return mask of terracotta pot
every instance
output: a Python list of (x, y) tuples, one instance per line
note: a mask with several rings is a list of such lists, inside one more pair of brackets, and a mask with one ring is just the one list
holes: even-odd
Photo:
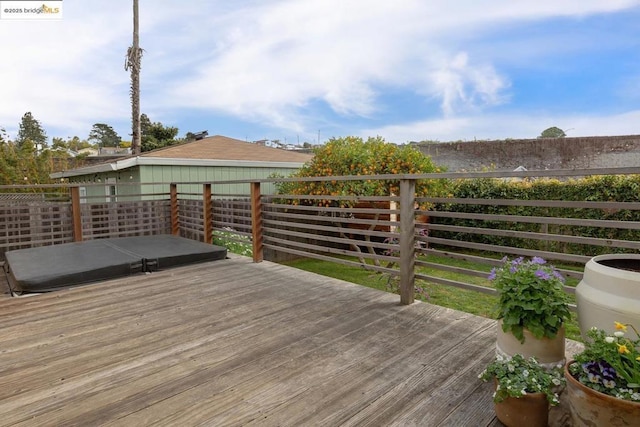
[[(586, 332), (594, 326), (610, 333), (614, 333), (614, 322), (629, 323), (636, 325), (640, 325), (640, 254), (609, 254), (594, 257), (585, 264), (584, 274), (575, 291), (576, 296), (579, 325), (583, 338), (586, 338)], [(633, 334), (632, 330), (628, 333)], [(633, 335), (629, 338), (634, 339)]]
[(564, 365), (565, 359), (565, 330), (564, 326), (560, 328), (557, 335), (552, 339), (546, 337), (539, 339), (533, 336), (530, 331), (524, 329), (525, 343), (520, 343), (512, 333), (503, 331), (502, 326), (503, 322), (499, 319), (497, 329), (496, 354), (505, 357), (509, 358), (516, 354), (521, 354), (524, 358), (534, 357), (542, 365), (549, 368), (557, 366), (560, 367)]
[(569, 406), (573, 423), (573, 427), (580, 427), (595, 426), (600, 427), (615, 426), (640, 426), (640, 403), (619, 399), (596, 391), (586, 386), (573, 377), (569, 371), (569, 366), (574, 362), (570, 362), (565, 365), (564, 374), (567, 382), (566, 391)]
[(507, 427), (546, 427), (548, 423), (549, 403), (544, 393), (531, 393), (518, 398), (510, 397), (499, 403), (495, 403), (495, 410), (497, 418)]

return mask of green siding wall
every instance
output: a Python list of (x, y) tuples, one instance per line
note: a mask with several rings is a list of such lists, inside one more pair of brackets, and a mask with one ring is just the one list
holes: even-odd
[[(165, 194), (155, 197), (140, 197), (141, 194), (164, 194), (169, 192), (169, 183), (192, 182), (211, 182), (213, 195), (250, 195), (250, 189), (249, 184), (223, 184), (215, 185), (216, 181), (259, 179), (266, 178), (276, 173), (282, 176), (287, 176), (298, 169), (294, 168), (246, 167), (181, 166), (165, 165), (161, 166), (138, 166), (119, 171), (86, 175), (70, 178), (70, 182), (86, 184), (83, 191), (87, 195), (86, 203), (100, 203), (106, 201), (110, 185), (115, 182), (117, 200), (123, 201), (141, 199), (166, 198)], [(194, 198), (200, 198), (202, 193), (202, 185), (198, 184), (186, 185), (177, 186), (180, 193), (194, 193)], [(261, 190), (263, 194), (275, 194), (275, 186), (269, 183), (262, 185)]]
[[(162, 165), (164, 166), (140, 166), (140, 181), (144, 183), (199, 182), (213, 182), (212, 190), (214, 194), (227, 195), (248, 195), (250, 191), (248, 184), (225, 184), (215, 185), (215, 181), (241, 180), (266, 178), (275, 173), (286, 176), (298, 169), (294, 168), (244, 167), (233, 167), (227, 166), (221, 167), (183, 166)], [(179, 186), (179, 192), (193, 192), (200, 193), (202, 189), (201, 185), (187, 187)], [(271, 194), (275, 193), (275, 187), (271, 184), (266, 184), (261, 188), (262, 194)]]

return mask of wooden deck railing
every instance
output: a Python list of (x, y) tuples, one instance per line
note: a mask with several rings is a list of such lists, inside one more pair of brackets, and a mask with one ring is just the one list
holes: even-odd
[[(423, 179), (566, 177), (600, 174), (640, 174), (640, 168), (599, 170), (467, 173), (302, 178), (295, 181), (313, 181), (320, 185), (323, 181), (398, 180), (400, 192), (392, 196), (380, 196), (262, 194), (263, 184), (288, 179), (273, 179), (196, 183), (117, 184), (115, 192), (97, 184), (95, 188), (75, 185), (27, 186), (0, 187), (0, 251), (108, 237), (153, 234), (174, 234), (210, 243), (213, 234), (225, 232), (225, 239), (251, 244), (254, 261), (278, 260), (286, 256), (311, 257), (343, 264), (358, 266), (397, 278), (402, 304), (413, 302), (415, 279), (487, 293), (494, 292), (492, 288), (474, 284), (471, 278), (486, 277), (488, 267), (499, 265), (501, 256), (541, 256), (563, 265), (562, 272), (567, 276), (579, 279), (582, 274), (582, 266), (591, 256), (572, 251), (573, 247), (591, 247), (640, 253), (640, 243), (637, 239), (592, 237), (583, 231), (589, 227), (640, 232), (640, 221), (581, 218), (578, 213), (593, 210), (609, 211), (613, 210), (640, 211), (640, 202), (485, 199), (442, 197), (415, 197), (416, 182)], [(538, 215), (474, 213), (438, 208), (446, 205), (536, 207), (555, 209), (552, 216)], [(461, 268), (430, 262), (431, 255), (465, 260), (486, 268)], [(217, 186), (229, 184), (247, 186), (241, 194), (216, 193)], [(427, 268), (443, 273), (454, 272), (459, 276), (470, 277), (470, 281), (454, 281), (437, 274), (425, 274)], [(421, 210), (418, 206), (426, 204), (436, 208)], [(507, 243), (495, 244), (496, 237)], [(524, 224), (534, 226), (522, 231)], [(563, 216), (557, 212), (572, 212)]]

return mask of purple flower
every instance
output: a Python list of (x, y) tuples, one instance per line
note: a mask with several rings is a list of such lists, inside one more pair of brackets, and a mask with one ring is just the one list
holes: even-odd
[(553, 276), (560, 280), (563, 283), (565, 283), (565, 278), (562, 276), (563, 275), (556, 270), (554, 268), (552, 271)]
[(540, 264), (538, 265), (546, 264), (546, 262), (543, 258), (535, 256), (531, 259), (531, 263), (534, 264)]
[(601, 379), (601, 376), (597, 374), (590, 372), (588, 374), (588, 378), (591, 383), (600, 383)]
[(592, 362), (584, 363), (582, 366), (584, 372), (587, 376), (588, 380), (593, 383), (598, 383), (602, 382), (603, 385), (608, 388), (612, 388), (616, 386), (616, 381), (618, 378), (616, 371), (610, 364), (605, 361), (594, 361)]
[(494, 280), (496, 277), (496, 268), (493, 268), (490, 273), (488, 277), (488, 280)]
[(544, 280), (550, 280), (552, 276), (545, 271), (541, 269), (540, 269), (535, 272), (535, 276)]

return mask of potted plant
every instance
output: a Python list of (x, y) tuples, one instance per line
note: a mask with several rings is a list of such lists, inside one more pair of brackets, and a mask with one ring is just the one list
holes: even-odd
[(489, 276), (498, 291), (498, 315), (499, 323), (496, 350), (498, 354), (509, 357), (516, 353), (529, 357), (534, 356), (539, 362), (548, 366), (563, 366), (565, 349), (564, 334), (564, 323), (570, 316), (568, 297), (563, 288), (564, 278), (555, 268), (540, 257), (534, 257), (528, 260), (521, 257), (511, 260), (505, 257), (502, 266), (493, 269)]
[[(588, 331), (584, 350), (574, 356), (575, 360), (566, 364), (564, 373), (567, 383), (567, 396), (574, 426), (608, 425), (633, 426), (640, 425), (640, 341), (637, 330), (632, 325), (614, 322), (615, 333), (611, 334), (602, 329), (593, 328)], [(635, 337), (629, 337), (633, 330)], [(627, 331), (630, 327), (632, 331)]]
[(561, 368), (547, 369), (538, 363), (534, 357), (526, 358), (519, 354), (515, 354), (509, 359), (498, 355), (478, 377), (484, 381), (494, 381), (496, 388), (493, 397), (497, 417), (505, 426), (547, 426), (549, 405), (557, 405), (559, 401), (558, 392), (562, 389), (564, 382)]

